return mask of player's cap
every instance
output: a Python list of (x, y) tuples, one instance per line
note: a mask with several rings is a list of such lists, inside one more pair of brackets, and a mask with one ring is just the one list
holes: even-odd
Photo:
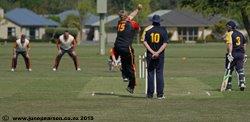
[(154, 15), (151, 19), (152, 22), (159, 23), (161, 22), (161, 19), (159, 15)]
[(231, 21), (230, 21), (228, 22), (227, 22), (226, 26), (232, 29), (236, 29), (236, 27), (237, 27), (235, 22)]

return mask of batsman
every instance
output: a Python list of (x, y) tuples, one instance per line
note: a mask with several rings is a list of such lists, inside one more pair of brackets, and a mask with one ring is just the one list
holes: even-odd
[(232, 73), (236, 68), (236, 72), (238, 77), (238, 85), (241, 91), (245, 91), (244, 90), (246, 87), (245, 75), (244, 70), (244, 63), (246, 60), (247, 55), (245, 54), (246, 50), (246, 45), (247, 41), (243, 34), (237, 30), (236, 29), (236, 23), (232, 21), (228, 21), (226, 25), (227, 27), (227, 31), (224, 38), (226, 42), (227, 52), (226, 56), (225, 67), (227, 67), (230, 62), (230, 70), (228, 81), (226, 88), (226, 90), (231, 91), (232, 89)]

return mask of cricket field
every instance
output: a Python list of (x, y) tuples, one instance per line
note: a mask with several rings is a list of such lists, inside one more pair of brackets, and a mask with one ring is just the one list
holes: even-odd
[[(250, 121), (250, 86), (248, 82), (250, 78), (249, 62), (247, 62), (245, 69), (246, 75), (247, 87), (244, 92), (240, 91), (238, 87), (235, 72), (233, 76), (233, 91), (229, 92), (219, 92), (220, 87), (224, 73), (224, 66), (225, 44), (221, 43), (195, 44), (170, 44), (166, 50), (165, 67), (165, 93), (166, 99), (162, 100), (152, 99), (145, 99), (145, 79), (139, 79), (137, 69), (137, 86), (133, 95), (129, 94), (125, 89), (127, 84), (122, 81), (120, 71), (109, 72), (107, 63), (108, 59), (108, 55), (102, 56), (98, 55), (98, 45), (82, 44), (77, 47), (77, 53), (79, 58), (82, 71), (78, 72), (74, 70), (73, 61), (66, 54), (62, 59), (58, 71), (52, 71), (52, 67), (57, 51), (54, 44), (42, 43), (31, 43), (31, 54), (32, 72), (25, 71), (23, 57), (19, 56), (17, 71), (11, 73), (10, 69), (12, 52), (12, 44), (0, 45), (0, 121), (4, 120), (9, 117), (9, 121), (12, 122), (12, 117), (92, 117), (90, 121), (116, 121), (114, 122), (123, 121), (147, 122), (160, 121), (166, 122), (181, 121), (188, 122), (205, 121), (209, 122), (214, 121), (222, 121), (243, 122)], [(142, 54), (145, 50), (143, 46), (135, 44), (136, 60), (138, 68), (138, 56)], [(70, 121), (76, 122), (75, 119)], [(250, 54), (249, 49), (247, 54)]]

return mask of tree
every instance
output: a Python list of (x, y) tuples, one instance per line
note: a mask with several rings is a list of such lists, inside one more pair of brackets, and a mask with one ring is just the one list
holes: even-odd
[(234, 18), (234, 19), (238, 16), (236, 15), (240, 15), (240, 19), (244, 26), (248, 34), (249, 37), (250, 35), (250, 26), (249, 17), (250, 5), (250, 1), (246, 0), (182, 0), (180, 3), (181, 7), (189, 7), (195, 10), (196, 11), (202, 12), (203, 14), (207, 15), (222, 14), (228, 17)]
[(78, 16), (72, 15), (68, 15), (64, 21), (62, 22), (61, 26), (63, 27), (70, 28), (74, 28), (78, 29), (78, 32), (81, 28), (80, 27), (80, 21), (78, 20), (80, 20)]
[(147, 17), (149, 13), (150, 15), (151, 9), (150, 8), (150, 4), (151, 0), (132, 0), (134, 9), (136, 7), (137, 7), (138, 4), (142, 4), (143, 7), (142, 10), (141, 10), (136, 18), (139, 23), (142, 23), (144, 19), (145, 20)]
[(81, 24), (80, 25), (80, 38), (82, 41), (83, 37), (82, 31), (83, 27), (83, 23), (84, 23), (83, 21), (85, 20), (88, 13), (94, 13), (94, 12), (96, 9), (96, 4), (95, 0), (78, 0), (78, 4), (77, 9), (79, 11), (80, 15), (79, 19)]
[(161, 9), (175, 9), (177, 6), (177, 1), (175, 0), (151, 0), (150, 5), (151, 9), (154, 11)]

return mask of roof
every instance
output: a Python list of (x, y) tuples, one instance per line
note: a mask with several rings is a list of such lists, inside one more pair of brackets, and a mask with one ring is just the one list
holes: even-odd
[(59, 17), (61, 22), (65, 20), (67, 17), (67, 16), (72, 15), (79, 16), (79, 14), (80, 16), (79, 11), (75, 10), (67, 10), (63, 12), (58, 14)]
[(14, 9), (10, 11), (5, 14), (5, 18), (20, 26), (42, 26), (57, 27), (58, 25), (58, 23), (43, 17), (38, 15), (32, 11), (24, 8), (18, 8)]
[[(115, 23), (116, 26), (119, 18), (119, 16), (117, 15), (111, 15), (107, 17), (106, 18), (106, 24), (109, 24), (107, 26), (113, 25), (110, 23)], [(100, 25), (100, 21), (98, 21), (92, 24), (94, 26), (99, 26)]]
[(98, 20), (99, 22), (100, 17), (92, 14), (90, 14), (85, 21), (84, 25), (87, 26), (92, 26), (92, 24), (97, 22)]
[(200, 14), (195, 13), (190, 11), (186, 11), (170, 10), (159, 10), (149, 15), (147, 21), (146, 19), (142, 25), (145, 26), (150, 25), (152, 22), (150, 20), (154, 14), (156, 14), (161, 13), (158, 15), (160, 15), (162, 20), (161, 25), (171, 27), (206, 27), (211, 25), (211, 22), (210, 22), (204, 17)]
[[(111, 26), (115, 25), (116, 26), (119, 19), (119, 16), (117, 15), (111, 15), (105, 18), (107, 19), (105, 21), (107, 22), (105, 22), (107, 26)], [(99, 26), (100, 25), (100, 21), (98, 16), (93, 16), (93, 17), (88, 19), (87, 21), (86, 19), (85, 25), (88, 26)]]
[(172, 11), (170, 10), (159, 10), (157, 11), (156, 11), (152, 13), (149, 15), (147, 16), (150, 17), (154, 17), (152, 16), (156, 14), (160, 16), (161, 16), (166, 14)]
[(116, 27), (118, 22), (120, 19), (118, 15), (111, 15), (111, 17), (109, 21), (107, 21), (106, 25), (110, 27)]

